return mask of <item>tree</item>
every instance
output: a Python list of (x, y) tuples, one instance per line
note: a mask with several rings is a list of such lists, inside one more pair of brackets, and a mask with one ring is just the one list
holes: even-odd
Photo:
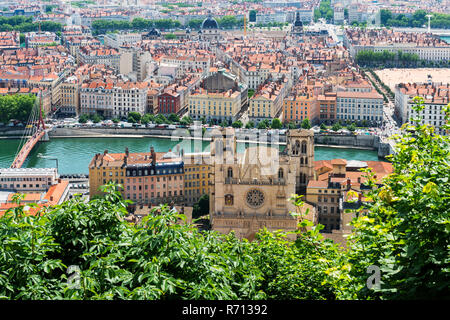
[[(450, 186), (448, 160), (450, 156), (450, 137), (435, 134), (432, 126), (419, 124), (423, 120), (419, 117), (402, 126), (405, 133), (398, 138), (397, 153), (390, 157), (393, 167), (393, 172), (383, 180), (383, 187), (375, 188), (377, 181), (370, 169), (365, 169), (368, 181), (366, 185), (373, 190), (366, 195), (368, 200), (363, 209), (356, 212), (356, 217), (351, 224), (356, 228), (350, 239), (349, 263), (353, 264), (351, 274), (357, 284), (358, 298), (377, 297), (384, 299), (449, 299), (450, 276), (448, 268), (450, 252), (448, 226), (450, 213), (448, 203), (448, 197)], [(360, 282), (362, 278), (361, 270), (366, 270), (370, 266), (379, 266), (383, 278), (379, 289), (370, 291)], [(424, 108), (424, 99), (416, 96), (414, 110), (419, 114)], [(450, 103), (444, 110), (446, 121), (450, 120)], [(443, 128), (450, 129), (447, 123)]]
[(323, 130), (327, 130), (327, 127), (323, 121), (320, 126), (320, 129)]
[(117, 118), (113, 118), (112, 121), (112, 122), (116, 124), (120, 122), (121, 121)]
[(162, 114), (158, 114), (155, 118), (156, 125), (157, 124), (166, 124), (168, 121), (164, 115)]
[(165, 35), (165, 39), (169, 40), (173, 40), (176, 39), (176, 35), (172, 33), (167, 34)]
[(154, 115), (152, 114), (146, 113), (146, 115), (145, 113), (143, 117), (142, 115), (141, 122), (143, 124), (147, 124), (154, 121), (155, 119)]
[(340, 130), (341, 128), (342, 130), (342, 124), (341, 126), (340, 122), (337, 122), (333, 124), (332, 129), (332, 130), (336, 132)]
[(174, 113), (172, 113), (168, 116), (168, 120), (172, 122), (178, 123), (180, 120), (178, 115)]
[(233, 121), (232, 126), (234, 128), (242, 128), (243, 125), (241, 121), (239, 120), (238, 120), (234, 122)]
[(257, 10), (250, 10), (249, 13), (249, 22), (256, 22), (256, 20)]
[(282, 123), (279, 118), (274, 118), (271, 123), (270, 127), (273, 129), (281, 129), (283, 127)]
[(354, 123), (350, 124), (352, 125), (347, 126), (347, 129), (352, 132), (354, 132), (356, 129), (356, 124)]
[(185, 116), (181, 119), (180, 124), (184, 125), (188, 125), (193, 123), (193, 119), (189, 116)]
[(311, 124), (308, 118), (306, 118), (302, 121), (301, 126), (304, 129), (309, 129), (311, 128)]
[(268, 128), (270, 124), (268, 120), (266, 119), (264, 120), (259, 122), (257, 126), (258, 129), (266, 129)]
[(98, 122), (102, 121), (102, 116), (101, 118), (98, 114), (94, 114), (91, 118), (92, 122), (95, 123), (100, 123)]
[(89, 116), (87, 114), (83, 114), (79, 116), (78, 122), (81, 123), (85, 123), (89, 120)]
[(297, 127), (296, 123), (294, 122), (289, 122), (287, 126), (288, 129), (296, 129)]
[(209, 196), (208, 194), (204, 194), (199, 198), (198, 202), (194, 205), (192, 214), (192, 218), (195, 219), (208, 214), (209, 212), (209, 205), (210, 205), (209, 201)]
[(6, 123), (14, 119), (22, 122), (26, 122), (29, 118), (31, 112), (35, 104), (36, 100), (36, 96), (30, 94), (28, 95), (16, 94), (14, 95), (10, 95), (0, 96), (0, 122)]
[(128, 122), (131, 123), (138, 123), (141, 119), (141, 114), (137, 112), (132, 111), (128, 113)]
[(248, 121), (246, 125), (245, 126), (246, 129), (251, 129), (255, 127), (255, 125), (253, 121)]
[(200, 29), (201, 26), (203, 21), (202, 19), (192, 19), (190, 20), (189, 20), (188, 24), (190, 28), (195, 29)]

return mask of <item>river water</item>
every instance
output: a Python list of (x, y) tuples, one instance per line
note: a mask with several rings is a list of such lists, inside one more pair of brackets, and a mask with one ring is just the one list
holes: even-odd
[[(153, 146), (156, 152), (165, 152), (170, 149), (175, 150), (178, 143), (185, 152), (204, 151), (209, 151), (209, 141), (189, 140), (183, 142), (160, 138), (122, 138), (53, 138), (48, 142), (40, 142), (32, 151), (23, 166), (27, 168), (38, 167), (55, 167), (57, 161), (38, 157), (39, 152), (44, 156), (58, 159), (58, 166), (60, 174), (81, 173), (85, 174), (89, 172), (88, 167), (90, 161), (96, 153), (103, 153), (105, 149), (111, 153), (124, 152), (127, 146), (130, 152), (149, 152), (151, 146)], [(315, 147), (315, 160), (329, 160), (337, 158), (341, 158), (349, 160), (379, 160), (376, 151), (366, 150), (334, 148), (326, 147)], [(19, 140), (5, 139), (0, 139), (0, 167), (9, 167), (13, 161), (15, 155), (19, 144)], [(238, 152), (242, 152), (245, 148), (245, 143), (238, 143)]]

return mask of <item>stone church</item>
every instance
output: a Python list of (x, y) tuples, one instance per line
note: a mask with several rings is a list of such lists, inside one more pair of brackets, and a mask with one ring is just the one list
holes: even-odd
[[(297, 230), (298, 218), (292, 217), (291, 212), (295, 212), (295, 207), (288, 199), (294, 194), (299, 194), (304, 191), (308, 182), (314, 175), (314, 133), (310, 130), (289, 130), (286, 136), (287, 142), (286, 148), (280, 152), (278, 146), (271, 147), (260, 144), (254, 147), (247, 147), (244, 153), (237, 154), (236, 137), (232, 129), (221, 130), (221, 135), (213, 136), (211, 147), (212, 172), (210, 194), (210, 218), (212, 229), (225, 234), (233, 230), (238, 238), (245, 238), (252, 240), (259, 229), (265, 227), (271, 231), (279, 230), (292, 231)], [(308, 219), (315, 222), (315, 212), (312, 206), (305, 204), (302, 211), (309, 207)], [(290, 239), (295, 239), (295, 235), (290, 235)]]

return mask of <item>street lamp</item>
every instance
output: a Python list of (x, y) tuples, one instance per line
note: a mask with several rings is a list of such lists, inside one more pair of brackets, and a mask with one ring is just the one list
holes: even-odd
[(46, 156), (45, 156), (40, 153), (38, 153), (37, 157), (40, 158), (52, 160), (55, 160), (56, 162), (56, 168), (58, 172), (58, 160), (57, 158), (53, 158)]

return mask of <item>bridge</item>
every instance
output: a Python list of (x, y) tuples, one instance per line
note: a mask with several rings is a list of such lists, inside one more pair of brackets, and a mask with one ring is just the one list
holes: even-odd
[(31, 112), (20, 143), (13, 162), (10, 168), (21, 168), (26, 159), (31, 151), (38, 142), (42, 140), (48, 141), (48, 129), (46, 129), (44, 121), (42, 115), (42, 93), (38, 103), (35, 104)]

